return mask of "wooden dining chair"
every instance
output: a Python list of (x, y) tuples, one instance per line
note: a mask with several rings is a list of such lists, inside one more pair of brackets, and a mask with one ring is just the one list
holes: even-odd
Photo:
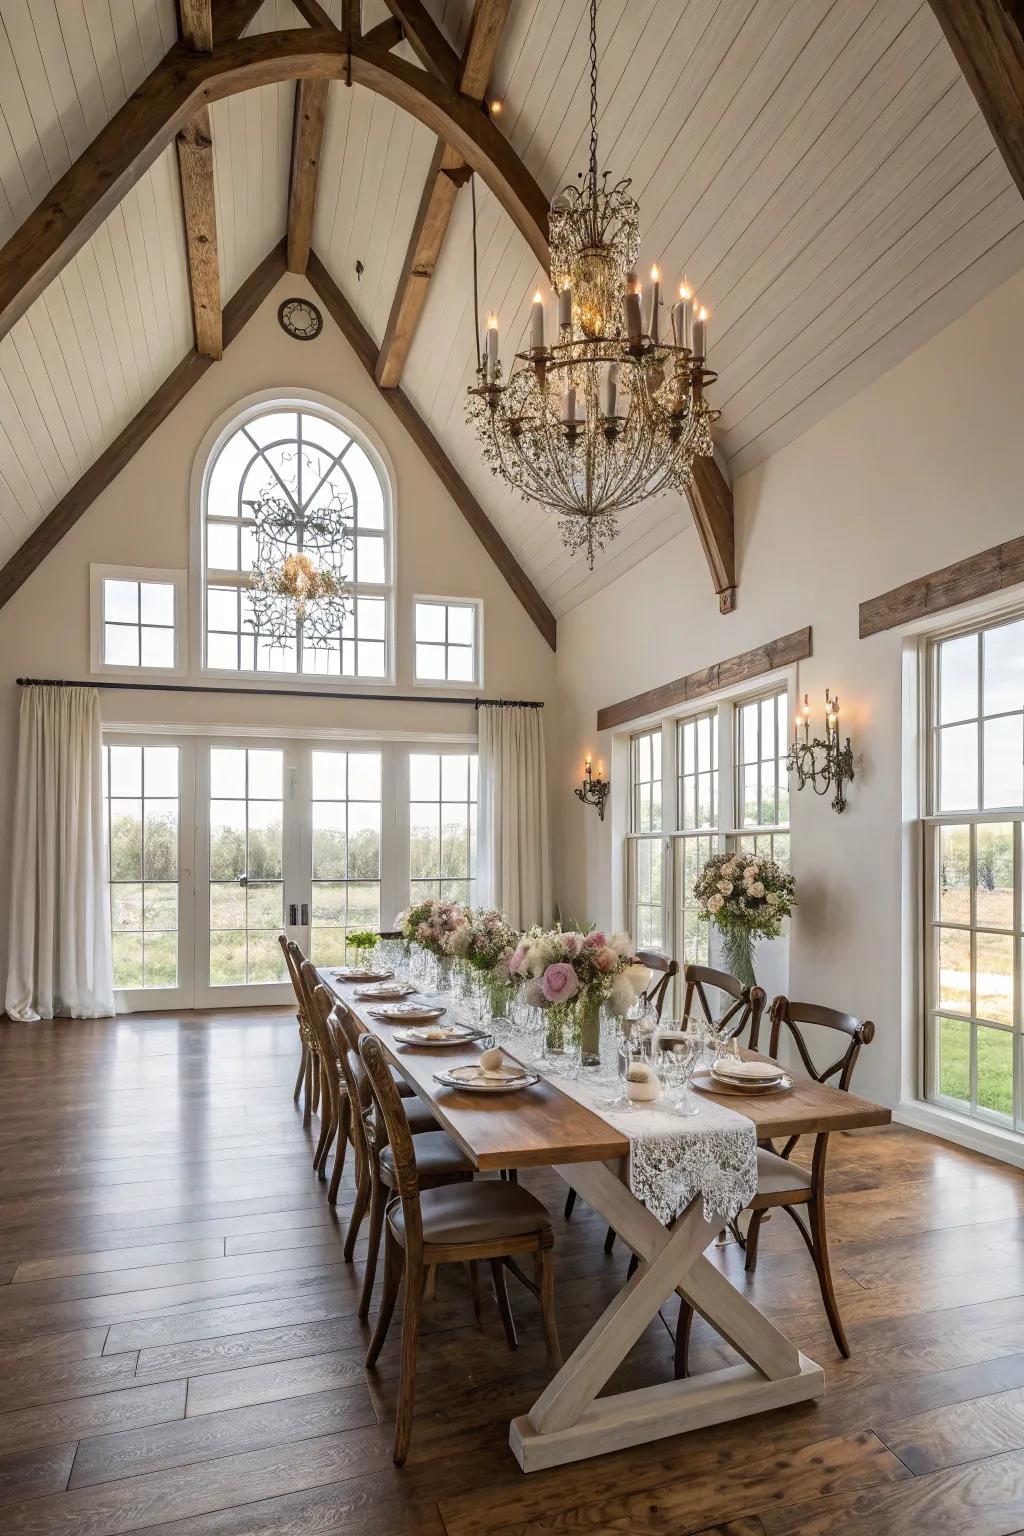
[[(696, 1002), (705, 1020), (720, 1029), (726, 1029), (725, 1039), (739, 1039), (749, 1026), (749, 1037), (745, 1043), (752, 1049), (757, 1050), (760, 1024), (767, 999), (764, 989), (758, 986), (748, 987), (730, 973), (709, 967), (687, 964), (683, 971), (685, 987), (683, 1006), (683, 1017), (692, 1016)], [(734, 1000), (717, 1018), (707, 994), (707, 988), (715, 989)]]
[(341, 1072), (336, 1043), (328, 1027), (328, 1021), (334, 1001), (332, 994), (320, 981), (315, 968), (308, 960), (303, 960), (299, 968), (299, 973), (308, 1002), (308, 1012), (315, 1045), (315, 1057), (319, 1067), (321, 1083), (320, 1098), (320, 1134), (313, 1158), (313, 1168), (323, 1179), (332, 1143), (337, 1142), (335, 1152), (335, 1187), (340, 1181), (349, 1139), (349, 1124), (351, 1108), (346, 1082)]
[(550, 1215), (542, 1203), (519, 1184), (501, 1180), (468, 1181), (440, 1188), (423, 1189), (419, 1180), (415, 1150), (382, 1045), (373, 1035), (363, 1034), (358, 1048), (369, 1079), (376, 1106), (387, 1130), (397, 1197), (387, 1206), (383, 1292), (365, 1364), (373, 1368), (389, 1331), (404, 1270), (405, 1275), (399, 1395), (392, 1459), (399, 1467), (405, 1462), (411, 1438), (422, 1297), (427, 1272), (442, 1264), (490, 1260), (494, 1286), (510, 1346), (514, 1347), (503, 1260), (515, 1255), (533, 1255), (550, 1368), (553, 1373), (562, 1366), (557, 1330), (551, 1256), (553, 1235)]
[[(795, 1223), (814, 1263), (826, 1315), (838, 1349), (848, 1359), (850, 1352), (833, 1286), (828, 1255), (825, 1209), (825, 1170), (830, 1132), (820, 1131), (815, 1134), (810, 1170), (791, 1161), (791, 1154), (802, 1137), (791, 1136), (778, 1153), (770, 1140), (758, 1146), (758, 1191), (748, 1208), (752, 1213), (747, 1233), (739, 1238), (745, 1248), (745, 1272), (755, 1271), (760, 1229), (767, 1211), (780, 1206)], [(777, 1060), (784, 1030), (791, 1036), (808, 1076), (818, 1083), (834, 1082), (836, 1088), (848, 1092), (860, 1049), (872, 1041), (876, 1029), (872, 1021), (855, 1018), (826, 1006), (791, 1001), (780, 994), (772, 1002), (769, 1055)], [(801, 1028), (808, 1026), (837, 1033), (847, 1041), (841, 1055), (828, 1067), (820, 1071), (811, 1056)], [(689, 1337), (693, 1318), (693, 1309), (682, 1299), (676, 1337), (676, 1375), (686, 1375)], [(800, 1218), (798, 1207), (807, 1207), (807, 1221)]]
[(295, 946), (300, 959), (297, 965), (293, 958), (290, 942), (285, 934), (281, 932), (279, 939), (296, 1002), (296, 1013), (300, 1043), (300, 1064), (293, 1094), (296, 1103), (303, 1092), (303, 1127), (310, 1125), (313, 1108), (313, 1034), (306, 1012), (305, 992), (299, 970), (303, 953)]
[[(371, 1138), (373, 1104), (369, 1081), (359, 1053), (359, 1043), (362, 1031), (354, 1015), (340, 1002), (335, 1002), (328, 1024), (335, 1038), (338, 1059), (352, 1108), (348, 1126), (355, 1161), (355, 1199), (344, 1244), (344, 1259), (351, 1263), (360, 1228), (369, 1206), (373, 1188), (371, 1158), (374, 1148)], [(420, 1135), (439, 1130), (438, 1124), (430, 1109), (408, 1090), (404, 1099), (392, 1071), (392, 1078), (410, 1134)], [(333, 1178), (328, 1194), (329, 1203), (337, 1200), (337, 1186)]]

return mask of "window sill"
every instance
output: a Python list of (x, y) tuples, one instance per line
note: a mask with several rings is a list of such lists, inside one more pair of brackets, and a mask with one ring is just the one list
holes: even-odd
[(893, 1111), (893, 1121), (938, 1137), (1014, 1166), (1024, 1168), (1024, 1134), (985, 1123), (928, 1101), (918, 1100), (902, 1100)]

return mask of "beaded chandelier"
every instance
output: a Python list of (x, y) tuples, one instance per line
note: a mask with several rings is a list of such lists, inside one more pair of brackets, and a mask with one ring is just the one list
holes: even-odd
[(282, 485), (280, 495), (268, 487), (249, 507), (254, 526), (255, 550), (248, 592), (251, 628), (266, 642), (285, 647), (301, 629), (304, 645), (316, 648), (335, 644), (352, 607), (351, 589), (344, 568), (354, 544), (352, 504), (336, 492), (318, 507), (301, 510), (289, 489)]
[(694, 458), (712, 454), (710, 427), (719, 414), (706, 404), (703, 388), (717, 377), (706, 369), (708, 318), (684, 283), (671, 310), (671, 342), (661, 340), (661, 290), (656, 268), (646, 318), (635, 268), (639, 247), (639, 210), (625, 178), (612, 185), (598, 172), (596, 0), (590, 0), (590, 161), (586, 178), (563, 189), (551, 206), (549, 222), (551, 280), (558, 299), (558, 340), (546, 345), (542, 294), (534, 295), (530, 349), (517, 354), (509, 378), (503, 382), (496, 316), (490, 316), (477, 372), (478, 384), (468, 390), (467, 417), (477, 432), (486, 464), (524, 497), (559, 513), (561, 542), (572, 553), (585, 553), (589, 567), (618, 531), (618, 513), (671, 489), (684, 493), (691, 480)]

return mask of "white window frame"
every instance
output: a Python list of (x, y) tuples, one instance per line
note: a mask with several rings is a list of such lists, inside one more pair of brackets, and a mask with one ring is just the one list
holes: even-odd
[[(422, 689), (441, 689), (455, 691), (478, 690), (484, 687), (484, 648), (483, 603), (479, 598), (414, 594), (412, 602), (412, 664), (413, 686)], [(473, 666), (473, 677), (469, 680), (420, 678), (417, 672), (417, 608), (421, 604), (443, 607), (455, 606), (472, 609), (474, 613)], [(446, 652), (450, 643), (446, 639), (444, 643)], [(445, 632), (447, 637), (447, 611)]]
[[(397, 504), (395, 468), (384, 442), (365, 418), (337, 399), (315, 390), (292, 391), (277, 389), (255, 393), (235, 403), (217, 419), (206, 434), (194, 459), (190, 496), (190, 548), (189, 589), (194, 595), (190, 635), (199, 677), (227, 681), (257, 690), (268, 682), (340, 693), (393, 691), (397, 686), (396, 615), (398, 586), (397, 571)], [(207, 487), (218, 453), (233, 433), (256, 418), (275, 410), (304, 411), (328, 417), (343, 431), (351, 435), (368, 456), (380, 480), (384, 504), (385, 584), (360, 584), (361, 595), (385, 597), (385, 676), (372, 678), (297, 671), (252, 671), (209, 667), (206, 663), (206, 597), (207, 579), (205, 524)]]
[[(922, 829), (920, 958), (922, 979), (919, 1033), (922, 1066), (920, 1083), (926, 1103), (938, 1110), (949, 1111), (971, 1126), (988, 1128), (1018, 1144), (1024, 1132), (1024, 846), (1024, 805), (984, 809), (984, 721), (984, 701), (984, 643), (978, 638), (977, 808), (939, 811), (941, 731), (939, 720), (940, 646), (961, 637), (977, 635), (1024, 619), (1024, 607), (1012, 608), (1000, 608), (925, 634), (920, 641), (920, 677), (923, 695), (920, 781), (923, 803)], [(1010, 825), (1013, 849), (1012, 926), (1002, 929), (978, 920), (975, 874), (978, 831), (987, 825)], [(1013, 999), (1011, 1023), (1005, 1025), (979, 1014), (976, 994), (977, 938), (989, 934), (1011, 939), (1013, 959)], [(970, 847), (970, 914), (967, 924), (941, 918), (938, 851), (943, 827), (967, 827)], [(1007, 1116), (978, 1103), (978, 1031), (988, 1029), (1010, 1035), (1012, 1068), (1011, 1115)], [(940, 1006), (939, 935), (943, 928), (967, 932), (971, 959), (969, 978), (971, 1005), (967, 1012)], [(940, 1018), (968, 1025), (968, 1100), (941, 1093)]]
[[(188, 675), (188, 574), (183, 570), (96, 564), (90, 564), (90, 670), (92, 674), (114, 675), (129, 678), (145, 677), (164, 678)], [(174, 630), (174, 665), (170, 667), (137, 666), (109, 664), (104, 660), (105, 582), (109, 580), (164, 584), (173, 586), (175, 607)]]
[[(679, 960), (681, 977), (685, 962), (685, 932), (681, 897), (686, 842), (698, 837), (709, 839), (714, 853), (737, 847), (741, 838), (769, 835), (792, 837), (792, 823), (743, 827), (737, 790), (737, 762), (740, 713), (744, 705), (782, 694), (786, 700), (782, 718), (788, 722), (791, 702), (797, 695), (796, 669), (792, 668), (757, 681), (757, 686), (709, 696), (682, 712), (669, 712), (655, 719), (635, 723), (622, 737), (628, 771), (622, 807), (625, 846), (623, 896), (625, 921), (628, 927), (635, 912), (635, 844), (644, 839), (660, 840), (662, 861), (662, 940), (659, 951)], [(678, 770), (682, 725), (714, 713), (717, 733), (717, 824), (714, 828), (682, 828), (682, 788)], [(660, 728), (662, 735), (662, 826), (660, 834), (634, 832), (633, 742), (638, 738)], [(676, 995), (676, 1007), (681, 1006), (683, 994), (681, 980)]]

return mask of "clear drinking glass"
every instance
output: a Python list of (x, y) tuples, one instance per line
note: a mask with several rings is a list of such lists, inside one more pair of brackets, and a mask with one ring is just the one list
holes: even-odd
[(677, 1115), (688, 1117), (700, 1114), (700, 1108), (688, 1085), (702, 1052), (702, 1045), (695, 1033), (677, 1026), (658, 1030), (654, 1043), (654, 1064), (669, 1109)]

